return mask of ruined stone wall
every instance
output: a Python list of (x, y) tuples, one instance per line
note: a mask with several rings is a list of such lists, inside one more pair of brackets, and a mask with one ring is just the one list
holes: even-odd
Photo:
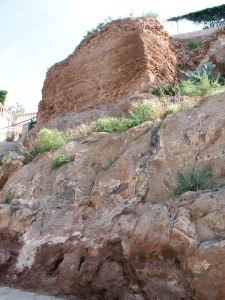
[(43, 123), (62, 112), (71, 111), (81, 111), (85, 109), (112, 102), (116, 102), (120, 99), (125, 96), (142, 92), (147, 92), (157, 85), (160, 81), (171, 82), (174, 80), (175, 72), (176, 58), (170, 48), (170, 40), (168, 35), (158, 21), (150, 17), (143, 18), (130, 18), (114, 21), (105, 27), (101, 32), (93, 34), (83, 41), (68, 58), (63, 61), (52, 66), (47, 73), (42, 92), (42, 100), (39, 105), (38, 118), (38, 123)]

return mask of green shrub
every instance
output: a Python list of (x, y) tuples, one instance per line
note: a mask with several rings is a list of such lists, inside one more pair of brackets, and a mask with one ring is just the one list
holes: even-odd
[(181, 109), (177, 106), (169, 106), (164, 112), (162, 116), (163, 120), (167, 115), (169, 115), (177, 112)]
[(187, 45), (187, 49), (192, 50), (198, 48), (199, 44), (193, 41), (190, 41)]
[(37, 139), (35, 143), (35, 146), (38, 153), (42, 153), (48, 151), (54, 150), (64, 145), (69, 138), (68, 134), (67, 134), (56, 129), (51, 129), (43, 128), (45, 129), (41, 129), (37, 136)]
[(201, 169), (188, 172), (177, 172), (176, 178), (177, 182), (176, 186), (171, 186), (170, 188), (170, 192), (173, 197), (179, 196), (180, 195), (185, 192), (189, 191), (193, 191), (202, 190), (206, 188), (208, 183), (208, 180), (211, 175), (211, 167), (208, 166)]
[(106, 132), (110, 133), (117, 132), (121, 132), (126, 130), (132, 127), (140, 124), (148, 120), (152, 121), (157, 118), (157, 107), (152, 101), (148, 100), (143, 100), (145, 101), (133, 103), (129, 112), (129, 116), (127, 118), (113, 117), (104, 117), (97, 120), (93, 122), (88, 125), (83, 125), (78, 128), (76, 132), (77, 138), (83, 137), (87, 137), (89, 135), (94, 132)]
[(62, 154), (60, 155), (58, 155), (54, 161), (52, 163), (52, 168), (55, 169), (61, 166), (62, 165), (67, 163), (71, 161), (70, 160), (66, 155)]
[(199, 96), (203, 97), (207, 95), (207, 94), (211, 94), (214, 90), (218, 89), (222, 86), (217, 82), (219, 81), (210, 81), (210, 80), (207, 75), (203, 76), (202, 76), (199, 81), (187, 80), (183, 80), (179, 83), (180, 91), (181, 95), (185, 95), (191, 97), (195, 97)]
[(148, 100), (144, 100), (144, 101), (141, 102), (141, 101), (133, 103), (131, 108), (129, 112), (129, 118), (132, 122), (132, 125), (135, 126), (149, 120), (155, 120), (157, 115), (156, 112), (156, 110), (152, 101)]
[(121, 132), (126, 130), (131, 127), (132, 127), (132, 122), (131, 120), (127, 118), (109, 117), (104, 117), (95, 121), (91, 124), (92, 132), (106, 132), (110, 133), (115, 132)]
[(6, 90), (0, 90), (0, 103), (4, 106), (6, 99), (6, 97), (8, 93)]
[(166, 95), (170, 96), (174, 96), (179, 93), (178, 85), (174, 84), (163, 84), (159, 86), (154, 89), (153, 88), (152, 94), (153, 94), (159, 97), (164, 97)]
[(194, 81), (188, 80), (183, 80), (179, 83), (181, 95), (185, 95), (190, 97), (194, 97), (199, 95), (197, 86)]

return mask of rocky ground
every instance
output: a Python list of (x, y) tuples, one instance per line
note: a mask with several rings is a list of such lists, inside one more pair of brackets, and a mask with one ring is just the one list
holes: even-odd
[[(53, 294), (65, 295), (87, 299), (223, 299), (225, 295), (223, 286), (224, 272), (224, 234), (225, 230), (224, 215), (225, 208), (224, 193), (225, 174), (224, 170), (225, 154), (224, 134), (225, 116), (225, 94), (221, 93), (207, 99), (194, 108), (171, 115), (152, 129), (145, 123), (122, 133), (95, 133), (80, 142), (71, 142), (59, 149), (56, 153), (70, 153), (76, 157), (73, 161), (55, 170), (51, 168), (52, 156), (48, 153), (39, 155), (30, 163), (17, 169), (8, 179), (3, 188), (2, 203), (0, 207), (0, 229), (2, 242), (0, 248), (0, 280), (18, 286), (40, 290)], [(211, 187), (207, 191), (188, 192), (175, 199), (171, 199), (168, 190), (168, 184), (173, 184), (177, 170), (194, 170), (205, 166), (212, 166)], [(9, 204), (4, 202), (7, 196), (10, 200)]]

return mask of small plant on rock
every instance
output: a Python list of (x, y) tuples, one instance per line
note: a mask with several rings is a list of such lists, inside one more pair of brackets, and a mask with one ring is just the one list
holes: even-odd
[(12, 199), (10, 195), (6, 195), (3, 202), (5, 204), (11, 204), (9, 203), (13, 200)]
[(57, 149), (58, 148), (65, 144), (68, 140), (69, 139), (68, 134), (65, 133), (60, 131), (57, 129), (50, 129), (44, 128), (39, 131), (35, 145), (36, 149), (38, 153), (41, 153)]
[(104, 163), (102, 167), (104, 171), (105, 169), (105, 171), (108, 170), (112, 165), (112, 161), (108, 161)]
[(131, 127), (132, 127), (132, 122), (131, 120), (126, 118), (110, 117), (104, 117), (95, 121), (91, 124), (92, 132), (106, 132), (110, 133), (115, 132), (121, 132), (126, 130)]
[(68, 163), (69, 162), (70, 162), (69, 156), (68, 158), (66, 155), (62, 154), (60, 155), (58, 155), (54, 161), (52, 163), (52, 168), (54, 169), (58, 168), (64, 164)]
[(179, 112), (177, 111), (181, 110), (179, 106), (172, 105), (168, 107), (164, 112), (162, 116), (163, 119), (167, 116), (174, 113)]
[(134, 102), (129, 112), (129, 118), (132, 122), (132, 125), (135, 126), (140, 124), (146, 121), (150, 120), (154, 120), (157, 118), (156, 107), (155, 107), (153, 102), (149, 100), (143, 100), (145, 101)]
[(180, 87), (180, 91), (181, 95), (185, 95), (191, 97), (203, 97), (212, 93), (213, 93), (213, 91), (218, 89), (222, 86), (217, 82), (219, 81), (210, 81), (210, 80), (207, 75), (203, 75), (198, 81), (192, 80), (182, 80), (179, 85)]
[(198, 48), (200, 44), (196, 42), (192, 41), (190, 41), (189, 43), (188, 41), (187, 48), (187, 49), (192, 50)]
[(152, 94), (159, 97), (170, 96), (174, 96), (178, 94), (179, 94), (179, 86), (176, 84), (163, 84), (159, 86), (154, 89), (153, 88)]
[(177, 184), (174, 186), (170, 186), (170, 192), (173, 197), (176, 197), (187, 191), (193, 191), (202, 190), (206, 189), (208, 182), (208, 180), (211, 175), (211, 167), (208, 166), (201, 169), (196, 170), (187, 172), (177, 172), (176, 176)]

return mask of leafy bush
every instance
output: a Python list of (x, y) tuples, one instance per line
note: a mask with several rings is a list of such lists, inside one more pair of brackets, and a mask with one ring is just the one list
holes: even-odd
[(179, 85), (173, 84), (163, 84), (159, 86), (154, 89), (153, 88), (152, 94), (153, 94), (159, 97), (164, 97), (166, 95), (170, 96), (174, 96), (179, 93), (178, 86)]
[(211, 27), (220, 26), (224, 24), (225, 23), (224, 12), (225, 8), (225, 4), (223, 4), (223, 5), (211, 7), (212, 8), (207, 8), (199, 11), (193, 12), (183, 15), (167, 19), (167, 21), (174, 21), (178, 22), (179, 20), (183, 20), (185, 19), (194, 23), (199, 24), (203, 23), (205, 28), (206, 27)]
[(220, 76), (221, 76), (220, 72), (215, 73), (213, 70), (216, 66), (210, 62), (208, 62), (196, 68), (195, 72), (186, 72), (185, 75), (187, 79), (181, 81), (174, 84), (163, 84), (153, 89), (152, 94), (153, 94), (159, 97), (185, 95), (191, 97), (195, 97), (200, 96), (202, 97), (212, 92), (216, 89), (219, 89), (221, 86), (219, 82)]
[(60, 147), (65, 144), (68, 139), (69, 139), (68, 134), (67, 134), (56, 129), (49, 129), (45, 128), (40, 130), (37, 136), (37, 139), (35, 143), (35, 146), (38, 153), (42, 153), (48, 151), (54, 150)]
[(0, 103), (4, 106), (6, 99), (6, 97), (8, 93), (6, 90), (0, 90)]
[(214, 74), (213, 69), (217, 66), (211, 62), (207, 62), (202, 65), (198, 66), (194, 72), (186, 72), (185, 75), (188, 80), (197, 81), (201, 81), (202, 78), (207, 77), (208, 77), (209, 81), (211, 82), (216, 81), (218, 82), (220, 78), (221, 75), (220, 72), (215, 73)]
[(184, 80), (179, 83), (180, 93), (181, 95), (185, 95), (191, 97), (195, 97), (199, 96), (203, 97), (211, 93), (215, 90), (220, 88), (221, 86), (217, 81), (213, 81), (211, 82), (207, 75), (203, 76), (202, 76), (199, 81), (185, 80)]
[(177, 172), (176, 178), (177, 182), (176, 186), (171, 186), (170, 188), (170, 192), (173, 197), (179, 196), (180, 195), (185, 192), (189, 191), (193, 191), (202, 190), (206, 188), (208, 183), (208, 180), (211, 175), (211, 167), (208, 166), (201, 169), (188, 172)]
[(58, 155), (54, 161), (52, 163), (52, 168), (55, 169), (61, 166), (62, 165), (67, 163), (71, 161), (70, 160), (66, 155), (62, 154), (60, 155)]
[(76, 138), (85, 137), (89, 135), (94, 132), (106, 132), (110, 133), (115, 132), (121, 132), (126, 130), (132, 127), (140, 124), (148, 120), (152, 121), (156, 119), (158, 114), (156, 105), (150, 100), (146, 100), (142, 101), (133, 103), (129, 112), (129, 116), (127, 118), (113, 117), (104, 117), (97, 120), (93, 122), (88, 125), (82, 125), (77, 129), (76, 134)]
[(129, 112), (129, 118), (132, 122), (132, 126), (134, 126), (142, 123), (148, 120), (155, 120), (156, 118), (156, 110), (152, 101), (148, 100), (144, 100), (144, 101), (141, 102), (141, 101), (133, 103), (131, 108)]

